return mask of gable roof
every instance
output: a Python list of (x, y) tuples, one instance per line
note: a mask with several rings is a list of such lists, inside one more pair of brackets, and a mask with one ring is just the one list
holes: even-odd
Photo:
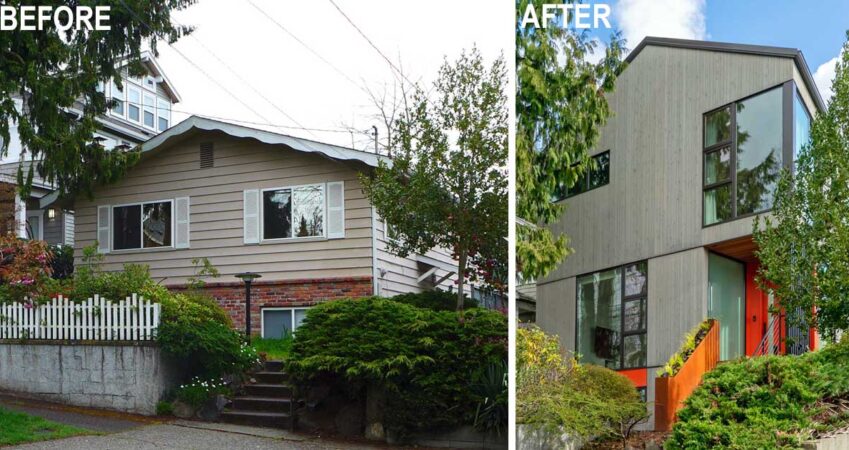
[(826, 108), (803, 55), (801, 50), (792, 48), (741, 44), (657, 37), (647, 36), (631, 52), (624, 61), (631, 63), (646, 46), (656, 46), (720, 52), (788, 58), (793, 59), (803, 79), (806, 86), (818, 109), (822, 111)]
[[(181, 98), (174, 85), (168, 78), (156, 58), (151, 51), (146, 50), (141, 52), (139, 60), (144, 67), (150, 72), (150, 74), (159, 79), (158, 81), (171, 98), (172, 103), (179, 103)], [(129, 58), (125, 57), (119, 61), (118, 66), (126, 66), (129, 62)]]
[(392, 162), (389, 158), (385, 156), (344, 147), (268, 131), (199, 116), (193, 115), (147, 141), (141, 146), (142, 156), (152, 153), (161, 148), (174, 139), (196, 130), (207, 131), (218, 131), (237, 138), (251, 138), (267, 144), (288, 146), (294, 150), (309, 153), (315, 153), (335, 160), (350, 161), (358, 161), (372, 167), (377, 167), (379, 161)]

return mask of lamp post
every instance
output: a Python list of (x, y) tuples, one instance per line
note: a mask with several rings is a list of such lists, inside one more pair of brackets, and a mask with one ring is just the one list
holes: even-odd
[(253, 280), (261, 278), (261, 275), (251, 272), (246, 272), (235, 275), (235, 277), (240, 279), (244, 282), (246, 290), (245, 296), (246, 304), (245, 322), (247, 343), (250, 344), (251, 340), (251, 287)]

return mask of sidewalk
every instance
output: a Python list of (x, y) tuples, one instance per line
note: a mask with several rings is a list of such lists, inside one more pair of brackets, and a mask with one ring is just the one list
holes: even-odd
[(73, 407), (0, 395), (0, 406), (57, 422), (91, 430), (101, 435), (81, 436), (10, 447), (15, 449), (76, 450), (122, 449), (135, 450), (162, 449), (200, 449), (204, 450), (225, 449), (293, 449), (316, 450), (341, 449), (366, 450), (383, 448), (387, 446), (372, 445), (354, 441), (328, 440), (320, 437), (294, 433), (284, 430), (225, 424), (154, 418), (86, 408)]

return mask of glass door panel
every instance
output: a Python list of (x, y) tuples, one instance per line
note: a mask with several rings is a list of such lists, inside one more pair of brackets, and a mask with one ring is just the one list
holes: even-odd
[(709, 257), (708, 304), (709, 316), (718, 320), (720, 324), (720, 360), (729, 360), (737, 358), (744, 354), (745, 337), (744, 321), (745, 307), (744, 301), (745, 295), (745, 267), (742, 263), (711, 253)]

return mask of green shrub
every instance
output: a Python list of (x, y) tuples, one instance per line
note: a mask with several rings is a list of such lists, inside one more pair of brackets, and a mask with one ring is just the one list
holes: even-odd
[(420, 308), (385, 298), (371, 297), (357, 300), (339, 300), (325, 303), (311, 309), (296, 334), (287, 368), (296, 383), (307, 384), (313, 380), (331, 381), (347, 387), (353, 395), (363, 395), (366, 386), (379, 387), (387, 392), (383, 423), (388, 429), (401, 433), (463, 423), (472, 423), (479, 398), (468, 389), (472, 375), (488, 364), (506, 359), (507, 323), (504, 314), (478, 308), (466, 310), (461, 313)]
[(166, 401), (158, 401), (156, 407), (156, 416), (172, 416), (174, 411), (173, 403)]
[(581, 439), (626, 439), (635, 425), (645, 420), (648, 415), (647, 408), (630, 380), (617, 372), (598, 366), (581, 364), (574, 358), (565, 358), (556, 336), (547, 335), (537, 327), (517, 329), (517, 423), (530, 425), (556, 433), (564, 432)]
[(494, 431), (500, 436), (507, 425), (508, 419), (508, 374), (506, 361), (500, 361), (489, 365), (476, 373), (473, 378), (474, 382), (470, 386), (470, 391), (480, 398), (475, 413), (474, 426), (480, 430), (489, 431)]
[[(437, 311), (455, 311), (457, 304), (457, 294), (437, 289), (429, 291), (425, 291), (420, 293), (411, 293), (401, 294), (391, 297), (391, 300), (414, 306), (421, 308), (425, 308)], [(478, 307), (478, 304), (473, 300), (465, 296), (464, 308), (467, 309)]]
[(702, 383), (687, 400), (684, 407), (678, 414), (678, 420), (665, 446), (670, 449), (721, 447), (728, 448), (798, 448), (801, 442), (817, 436), (820, 432), (846, 425), (848, 419), (838, 405), (849, 397), (849, 345), (843, 343), (830, 346), (820, 351), (799, 356), (767, 356), (724, 363), (704, 376)]

